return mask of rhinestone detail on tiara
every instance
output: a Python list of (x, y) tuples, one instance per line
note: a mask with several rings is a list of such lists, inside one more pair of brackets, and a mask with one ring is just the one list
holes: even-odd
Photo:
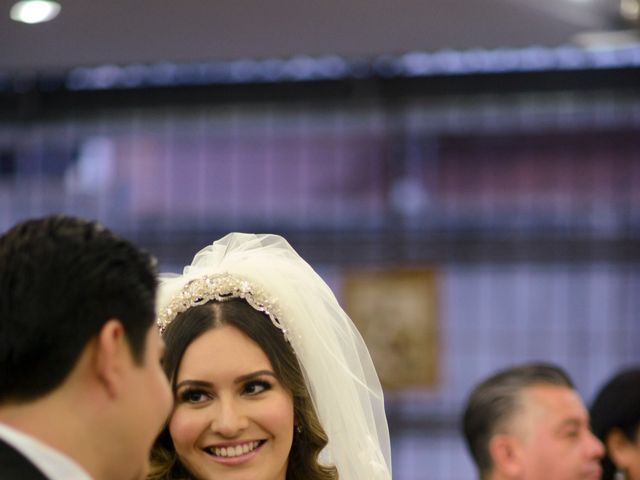
[(290, 331), (280, 322), (281, 312), (277, 299), (268, 295), (265, 291), (241, 277), (227, 273), (220, 274), (208, 275), (189, 281), (182, 289), (158, 315), (157, 323), (162, 333), (177, 316), (192, 307), (205, 304), (210, 301), (225, 301), (236, 298), (244, 299), (251, 307), (267, 315), (275, 326), (282, 331), (287, 341), (291, 343)]

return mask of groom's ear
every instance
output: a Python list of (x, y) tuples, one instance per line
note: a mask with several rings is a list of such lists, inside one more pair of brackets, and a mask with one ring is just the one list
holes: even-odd
[(96, 338), (94, 356), (94, 370), (99, 382), (111, 398), (116, 398), (122, 389), (123, 379), (128, 363), (130, 363), (130, 349), (122, 323), (119, 320), (113, 319), (106, 322), (100, 330)]

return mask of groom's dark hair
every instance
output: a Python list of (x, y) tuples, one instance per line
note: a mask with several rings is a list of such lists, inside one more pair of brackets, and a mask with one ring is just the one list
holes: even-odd
[(115, 319), (121, 322), (135, 359), (140, 362), (144, 353), (146, 334), (155, 316), (155, 298), (157, 283), (153, 261), (151, 257), (97, 223), (67, 216), (51, 216), (26, 221), (15, 226), (0, 237), (0, 403), (35, 399), (51, 391), (61, 384), (71, 371), (84, 348), (108, 320)]

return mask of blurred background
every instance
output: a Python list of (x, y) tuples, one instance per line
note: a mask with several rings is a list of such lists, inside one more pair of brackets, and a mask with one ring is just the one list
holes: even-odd
[(200, 248), (230, 231), (281, 233), (326, 279), (365, 335), (385, 386), (396, 480), (462, 480), (476, 477), (458, 430), (460, 410), (472, 385), (496, 369), (528, 360), (552, 360), (568, 370), (588, 404), (603, 381), (623, 366), (640, 363), (640, 5), (637, 0), (351, 0), (347, 2), (140, 0), (133, 2), (60, 0), (58, 16), (45, 23), (19, 23), (12, 1), (0, 0), (0, 231), (25, 218), (59, 212), (94, 218), (153, 252), (163, 270), (179, 271)]

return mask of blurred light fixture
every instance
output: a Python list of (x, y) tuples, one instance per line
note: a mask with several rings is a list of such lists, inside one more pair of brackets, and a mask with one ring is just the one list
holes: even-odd
[(620, 14), (624, 20), (633, 22), (637, 22), (640, 18), (640, 0), (620, 0), (619, 7)]
[(61, 7), (58, 2), (50, 0), (26, 0), (22, 1), (19, 1), (12, 6), (10, 13), (11, 19), (15, 21), (31, 24), (46, 22), (51, 20), (57, 16), (60, 11)]

